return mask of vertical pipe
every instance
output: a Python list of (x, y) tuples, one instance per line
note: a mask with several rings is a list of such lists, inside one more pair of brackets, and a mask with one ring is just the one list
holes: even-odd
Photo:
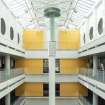
[(51, 17), (50, 20), (50, 41), (55, 41), (55, 22), (54, 17)]
[(56, 48), (55, 33), (55, 24), (54, 19), (52, 16), (50, 19), (50, 34), (49, 49), (49, 105), (55, 105), (55, 62)]
[[(6, 76), (8, 76), (9, 78), (10, 74), (10, 55), (6, 55), (5, 58), (5, 64)], [(11, 105), (10, 100), (10, 93), (6, 95), (5, 98), (5, 105)]]

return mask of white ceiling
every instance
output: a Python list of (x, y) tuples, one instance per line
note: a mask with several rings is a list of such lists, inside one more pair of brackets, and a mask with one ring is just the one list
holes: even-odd
[(2, 0), (7, 6), (12, 13), (16, 18), (21, 23), (24, 28), (31, 28), (42, 27), (46, 27), (46, 17), (44, 17), (44, 12), (43, 12), (45, 8), (50, 7), (56, 7), (60, 9), (61, 11), (61, 17), (57, 19), (57, 25), (60, 27), (68, 27), (68, 28), (73, 26), (77, 26), (76, 27), (80, 25), (82, 21), (88, 14), (92, 8), (95, 4), (97, 0)]

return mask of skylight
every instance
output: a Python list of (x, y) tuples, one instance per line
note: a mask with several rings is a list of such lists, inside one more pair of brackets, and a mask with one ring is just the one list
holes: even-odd
[(57, 24), (60, 27), (68, 27), (73, 25), (75, 26), (79, 26), (84, 17), (86, 17), (86, 16), (90, 11), (95, 4), (97, 0), (2, 0), (6, 5), (15, 17), (20, 22), (24, 28), (35, 28), (36, 26), (41, 27), (46, 27), (46, 23), (45, 18), (43, 15), (43, 13), (44, 9), (48, 7), (53, 6), (57, 7), (61, 9), (61, 17), (58, 19)]

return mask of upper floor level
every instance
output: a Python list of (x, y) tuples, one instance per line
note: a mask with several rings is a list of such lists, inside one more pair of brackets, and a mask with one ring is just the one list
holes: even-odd
[(105, 19), (104, 13), (105, 9), (105, 1), (103, 0), (99, 0), (90, 13), (91, 14), (87, 17), (86, 18), (82, 25), (81, 24), (80, 33), (80, 47), (81, 45), (79, 52), (80, 56), (85, 56), (94, 54), (98, 53), (105, 52), (105, 30), (104, 32), (105, 28), (104, 30), (105, 26), (104, 27)]
[[(99, 0), (92, 10), (90, 14), (86, 19), (79, 29), (60, 29), (56, 34), (56, 42), (57, 58), (61, 58), (62, 55), (64, 59), (65, 58), (77, 58), (81, 56), (84, 56), (93, 54), (103, 52), (105, 51), (105, 47), (104, 42), (105, 44), (104, 25), (104, 21), (105, 1), (103, 0)], [(41, 56), (41, 58), (47, 58), (48, 44), (49, 37), (49, 33), (48, 30), (38, 29), (24, 29), (14, 16), (13, 16), (11, 12), (2, 1), (0, 1), (0, 5), (2, 9), (3, 12), (0, 13), (0, 52), (2, 53), (6, 53), (10, 54), (24, 57), (28, 58), (32, 58), (33, 55), (36, 55)], [(79, 49), (79, 54), (78, 52)], [(61, 55), (60, 53), (61, 51)], [(25, 54), (26, 52), (26, 56)]]

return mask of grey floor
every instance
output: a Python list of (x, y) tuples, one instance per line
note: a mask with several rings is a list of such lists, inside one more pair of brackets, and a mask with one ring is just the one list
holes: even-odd
[[(48, 105), (48, 99), (42, 99), (36, 98), (38, 99), (34, 98), (28, 98), (30, 99), (26, 99), (25, 105)], [(76, 99), (56, 99), (56, 105), (79, 105), (78, 102), (78, 100)]]

